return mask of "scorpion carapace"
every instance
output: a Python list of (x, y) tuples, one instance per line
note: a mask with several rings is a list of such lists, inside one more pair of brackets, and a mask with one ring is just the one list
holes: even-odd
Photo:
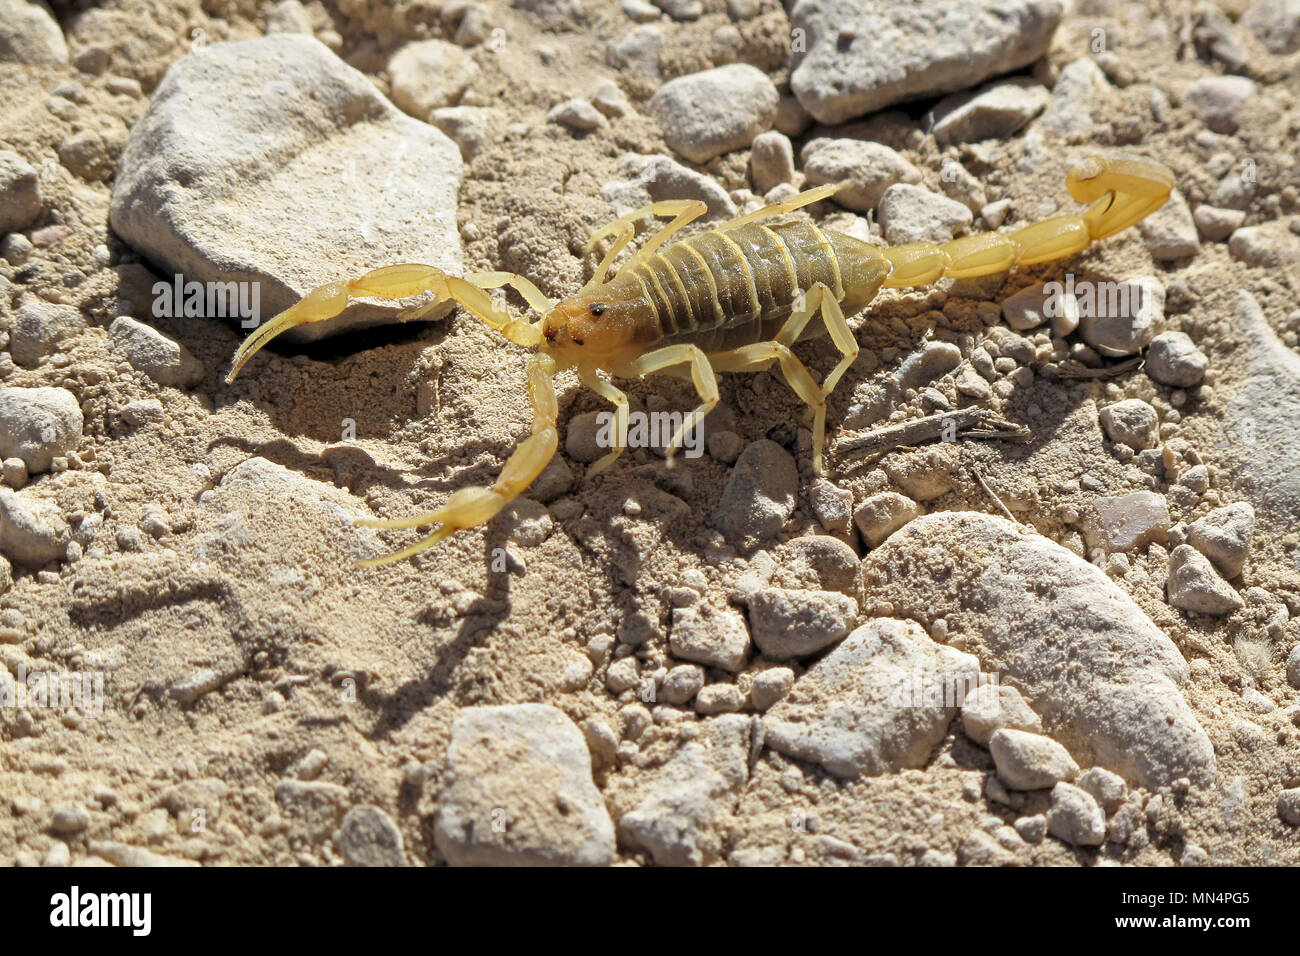
[[(938, 244), (924, 241), (885, 249), (805, 222), (777, 218), (834, 194), (838, 184), (819, 187), (664, 247), (673, 235), (707, 210), (699, 200), (659, 201), (617, 219), (591, 236), (588, 253), (603, 239), (614, 238), (588, 282), (576, 295), (554, 304), (525, 277), (503, 271), (453, 277), (430, 265), (408, 264), (382, 267), (355, 279), (322, 285), (252, 334), (236, 353), (228, 383), (254, 354), (285, 329), (338, 316), (353, 298), (401, 299), (433, 291), (431, 306), (451, 299), (517, 345), (536, 349), (526, 371), (533, 412), (532, 434), (515, 448), (492, 487), (460, 489), (437, 510), (400, 519), (360, 521), (363, 526), (394, 529), (436, 525), (434, 532), (401, 551), (359, 562), (369, 567), (418, 554), (456, 531), (486, 523), (535, 479), (556, 453), (558, 409), (551, 379), (560, 369), (575, 368), (581, 381), (615, 406), (612, 449), (589, 468), (589, 476), (610, 467), (627, 445), (629, 399), (608, 378), (630, 378), (671, 369), (686, 371), (701, 399), (668, 444), (668, 462), (684, 438), (719, 401), (715, 372), (760, 370), (777, 362), (791, 389), (813, 410), (813, 468), (822, 474), (826, 400), (858, 354), (857, 341), (845, 318), (869, 303), (882, 286), (901, 289), (949, 278), (974, 277), (1070, 256), (1144, 218), (1166, 202), (1175, 182), (1169, 169), (1150, 161), (1092, 157), (1068, 172), (1067, 187), (1075, 201), (1093, 204), (1081, 213), (1056, 216), (1010, 233), (981, 233)], [(827, 333), (842, 357), (820, 384), (790, 349), (798, 340)], [(613, 262), (634, 237), (635, 221), (650, 215), (672, 218), (608, 278)], [(534, 322), (510, 317), (487, 292), (504, 286), (514, 289), (540, 317)]]

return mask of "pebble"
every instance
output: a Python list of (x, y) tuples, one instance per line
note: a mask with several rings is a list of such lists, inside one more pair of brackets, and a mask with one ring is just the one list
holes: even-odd
[(1208, 367), (1208, 358), (1195, 344), (1189, 335), (1180, 331), (1168, 331), (1155, 336), (1146, 354), (1145, 370), (1153, 381), (1176, 388), (1190, 388), (1200, 384)]
[[(37, 172), (22, 156), (9, 150), (0, 150), (0, 233), (13, 233), (30, 225), (40, 213), (43, 205)], [(6, 259), (13, 249), (6, 251)], [(0, 46), (4, 40), (0, 38)]]
[(962, 203), (931, 192), (921, 187), (905, 183), (897, 183), (885, 190), (877, 207), (877, 212), (884, 237), (890, 246), (924, 241), (940, 243), (950, 240), (959, 229), (969, 226), (973, 221), (973, 212)]
[(1172, 261), (1193, 256), (1199, 251), (1199, 237), (1196, 223), (1185, 199), (1179, 190), (1175, 189), (1166, 203), (1153, 213), (1140, 221), (1139, 226), (1147, 248), (1154, 259), (1161, 261)]
[(975, 658), (934, 642), (916, 622), (879, 618), (856, 629), (797, 680), (791, 694), (769, 710), (763, 720), (766, 745), (790, 757), (817, 762), (837, 777), (845, 778), (890, 773), (906, 767), (923, 767), (945, 732), (957, 708), (932, 692), (950, 683), (975, 679), (980, 667)]
[(1229, 251), (1234, 258), (1253, 266), (1272, 270), (1300, 268), (1300, 240), (1292, 234), (1284, 221), (1278, 220), (1255, 226), (1244, 226), (1234, 231), (1228, 241)]
[(1209, 560), (1191, 545), (1183, 544), (1174, 548), (1170, 555), (1167, 588), (1169, 603), (1181, 610), (1214, 616), (1222, 616), (1243, 607), (1243, 601), (1234, 589), (1218, 575)]
[(338, 845), (346, 865), (358, 867), (398, 867), (404, 864), (403, 840), (400, 830), (388, 814), (381, 809), (371, 805), (359, 805), (350, 808), (344, 816), (339, 830)]
[(623, 154), (618, 160), (617, 171), (626, 178), (605, 184), (601, 190), (601, 197), (612, 205), (617, 215), (624, 215), (654, 202), (677, 199), (697, 199), (706, 203), (707, 211), (702, 221), (715, 218), (728, 219), (735, 218), (738, 210), (727, 192), (712, 178), (682, 165), (665, 156), (648, 156), (637, 154)]
[(1205, 516), (1191, 523), (1187, 529), (1187, 542), (1207, 557), (1224, 577), (1229, 579), (1237, 577), (1241, 572), (1250, 547), (1255, 520), (1255, 510), (1248, 502), (1239, 502), (1213, 510)]
[(676, 21), (691, 21), (699, 19), (704, 11), (702, 0), (653, 0), (654, 4)]
[(772, 127), (779, 99), (775, 86), (765, 73), (750, 65), (736, 63), (676, 78), (662, 85), (649, 101), (648, 110), (659, 123), (668, 146), (694, 163), (702, 164), (719, 155), (750, 146), (756, 136)]
[(755, 676), (750, 691), (750, 699), (754, 709), (761, 712), (769, 709), (788, 695), (794, 683), (795, 677), (794, 671), (787, 667), (775, 667), (764, 670)]
[(16, 565), (37, 568), (64, 556), (71, 535), (69, 526), (61, 510), (53, 501), (17, 493), (7, 488), (0, 488), (0, 551)]
[(943, 99), (935, 106), (932, 133), (940, 146), (1011, 137), (1044, 109), (1051, 98), (1045, 87), (1026, 77), (1018, 77), (1009, 81), (994, 83), (976, 92), (956, 94)]
[[(78, 446), (82, 437), (83, 413), (75, 395), (65, 389), (57, 387), (12, 388), (0, 388), (0, 458), (6, 460), (19, 459), (24, 467), (21, 482), (13, 487), (24, 485), (28, 475), (50, 471), (54, 458), (66, 456)], [(19, 478), (15, 469), (12, 478)]]
[(875, 209), (887, 189), (896, 184), (917, 184), (923, 179), (920, 170), (896, 151), (882, 144), (866, 140), (844, 139), (816, 139), (809, 142), (802, 151), (805, 178), (809, 187), (832, 183), (848, 183), (832, 197), (834, 202), (848, 209), (864, 212)]
[(1084, 530), (1090, 546), (1103, 548), (1109, 552), (1125, 552), (1154, 543), (1165, 543), (1172, 523), (1167, 501), (1164, 495), (1150, 491), (1139, 491), (1113, 496), (1097, 496), (1092, 500)]
[[(109, 221), (116, 233), (169, 274), (184, 273), (188, 281), (224, 282), (234, 277), (259, 284), (261, 316), (271, 317), (326, 281), (363, 273), (377, 262), (402, 262), (417, 248), (422, 261), (458, 275), (464, 271), (456, 219), (462, 163), (457, 146), (436, 128), (409, 117), (376, 91), (372, 82), (311, 37), (287, 33), (228, 43), (214, 43), (173, 63), (128, 137), (113, 190)], [(362, 299), (333, 319), (300, 326), (285, 334), (288, 341), (302, 343), (347, 329), (395, 320), (402, 307), (398, 302)], [(419, 203), (394, 203), (393, 196), (421, 196)]]
[(766, 657), (777, 660), (805, 657), (818, 652), (843, 638), (852, 627), (859, 610), (856, 600), (842, 593), (813, 590), (798, 590), (769, 587), (756, 592), (748, 601), (749, 617), (753, 640)]
[(615, 857), (614, 829), (603, 800), (592, 779), (591, 757), (581, 730), (561, 711), (546, 704), (467, 707), (461, 710), (453, 723), (447, 757), (450, 780), (441, 791), (434, 829), (435, 842), (452, 866), (512, 865), (608, 865)]
[(120, 316), (110, 325), (109, 334), (113, 346), (125, 356), (132, 366), (159, 384), (184, 389), (198, 384), (206, 374), (203, 366), (186, 347), (169, 338), (154, 328), (127, 316)]
[(1243, 210), (1219, 208), (1207, 205), (1199, 205), (1193, 215), (1194, 222), (1201, 234), (1210, 241), (1220, 241), (1227, 238), (1244, 223), (1246, 214)]
[(853, 513), (854, 522), (868, 546), (873, 548), (877, 547), (892, 534), (922, 513), (922, 507), (911, 499), (896, 492), (880, 492), (866, 498)]
[(742, 614), (730, 609), (714, 610), (709, 608), (683, 607), (673, 609), (669, 648), (673, 655), (681, 659), (719, 668), (731, 672), (737, 672), (743, 667), (748, 655), (751, 640), (748, 627)]
[(1051, 807), (1047, 813), (1047, 829), (1051, 835), (1068, 844), (1079, 846), (1100, 846), (1106, 839), (1106, 818), (1101, 808), (1093, 797), (1081, 788), (1065, 782), (1059, 782), (1052, 788)]
[(25, 0), (0, 0), (0, 62), (16, 63), (37, 66), (57, 66), (69, 63), (69, 55), (63, 33), (55, 18), (45, 6)]
[(619, 843), (648, 853), (658, 866), (700, 866), (718, 859), (724, 851), (723, 843), (714, 826), (721, 814), (727, 813), (747, 779), (752, 735), (751, 719), (735, 713), (704, 719), (699, 733), (682, 742), (666, 763), (640, 775), (635, 784), (641, 788), (634, 806), (617, 819)]
[(615, 64), (648, 81), (658, 83), (660, 76), (658, 61), (664, 41), (662, 30), (656, 25), (647, 23), (633, 29), (615, 46), (614, 57)]
[(393, 103), (417, 119), (427, 120), (434, 109), (457, 105), (466, 91), (478, 76), (479, 69), (472, 56), (455, 43), (439, 39), (428, 39), (409, 43), (396, 52), (387, 63)]
[(454, 42), (461, 47), (473, 47), (485, 42), (493, 33), (491, 15), (488, 9), (482, 5), (475, 3), (468, 6), (461, 17), (454, 35)]
[(1300, 788), (1285, 789), (1279, 793), (1277, 804), (1277, 813), (1280, 819), (1285, 823), (1292, 826), (1300, 826)]
[(9, 352), (15, 363), (26, 368), (36, 368), (41, 360), (69, 341), (86, 328), (86, 322), (80, 311), (72, 306), (30, 298), (21, 303), (10, 331)]
[(1214, 749), (1179, 690), (1188, 678), (1188, 665), (1176, 646), (1119, 587), (1097, 568), (1057, 543), (996, 516), (967, 512), (945, 512), (916, 518), (863, 559), (864, 605), (888, 601), (894, 613), (926, 623), (943, 618), (949, 638), (963, 637), (986, 671), (997, 672), (1032, 700), (1050, 734), (1086, 763), (1104, 766), (1142, 785), (1155, 788), (1182, 776), (1204, 781), (1214, 774)]
[(430, 122), (455, 142), (463, 158), (467, 161), (471, 160), (497, 136), (497, 130), (503, 121), (503, 114), (497, 109), (468, 106), (451, 106), (433, 110), (429, 117)]
[(796, 502), (798, 487), (798, 472), (795, 460), (783, 447), (768, 439), (762, 439), (747, 446), (732, 469), (713, 517), (713, 524), (734, 543), (747, 548), (772, 540), (777, 536), (792, 513)]
[(1078, 787), (1090, 794), (1107, 813), (1113, 813), (1127, 794), (1127, 785), (1122, 777), (1102, 767), (1093, 767), (1082, 774), (1075, 782)]
[(961, 703), (963, 730), (969, 738), (980, 745), (987, 746), (995, 732), (1004, 729), (1023, 731), (1036, 734), (1042, 731), (1042, 720), (1014, 687), (1000, 683), (983, 683), (970, 691)]
[(75, 804), (63, 804), (54, 808), (52, 812), (50, 827), (54, 833), (62, 835), (70, 835), (80, 833), (87, 829), (90, 824), (90, 815), (86, 808)]
[(674, 705), (682, 705), (687, 703), (704, 687), (705, 677), (703, 669), (693, 664), (675, 666), (667, 672), (658, 690), (658, 696), (663, 702)]
[(959, 347), (947, 342), (932, 341), (909, 355), (891, 377), (890, 381), (896, 392), (901, 394), (911, 390), (919, 390), (957, 367), (961, 363), (962, 357)]
[(1092, 57), (1082, 57), (1067, 64), (1062, 68), (1053, 89), (1051, 101), (1036, 124), (1035, 131), (1040, 128), (1066, 139), (1080, 140), (1089, 135), (1093, 128), (1093, 116), (1105, 99), (1110, 85), (1104, 73)]
[(1066, 749), (1051, 738), (1024, 731), (1004, 728), (993, 732), (988, 745), (1000, 780), (1010, 789), (1021, 791), (1051, 788), (1060, 781), (1073, 780), (1079, 772), (1079, 767)]
[(1114, 442), (1126, 445), (1136, 451), (1155, 447), (1159, 441), (1159, 420), (1155, 409), (1148, 403), (1140, 399), (1126, 399), (1102, 408), (1099, 414), (1099, 420), (1108, 437)]
[(576, 134), (585, 134), (608, 126), (608, 121), (603, 113), (588, 101), (574, 98), (558, 104), (547, 113), (547, 120), (561, 126)]
[(661, 15), (661, 10), (646, 0), (619, 0), (621, 9), (633, 21), (639, 23), (647, 23), (658, 19)]
[(1273, 54), (1284, 55), (1300, 51), (1300, 7), (1291, 0), (1255, 0), (1240, 19), (1240, 25), (1250, 30)]
[(611, 119), (623, 116), (630, 112), (632, 108), (626, 97), (618, 85), (611, 80), (605, 80), (598, 83), (593, 89), (591, 95), (591, 102), (600, 112)]
[(1286, 672), (1288, 681), (1293, 688), (1300, 689), (1300, 644), (1296, 644), (1291, 649), (1286, 658)]
[(1207, 77), (1193, 83), (1186, 92), (1185, 99), (1206, 126), (1217, 133), (1233, 134), (1239, 126), (1242, 111), (1258, 92), (1258, 87), (1252, 80), (1241, 76), (1224, 75)]
[(201, 865), (198, 861), (172, 856), (158, 854), (139, 847), (116, 841), (104, 841), (90, 840), (86, 846), (89, 853), (118, 867), (196, 867)]
[(818, 521), (825, 530), (832, 532), (843, 532), (848, 530), (853, 517), (853, 497), (850, 489), (842, 488), (823, 478), (817, 478), (809, 487), (809, 503)]
[(956, 6), (930, 0), (903, 5), (886, 3), (865, 5), (859, 0), (797, 0), (789, 12), (793, 34), (806, 42), (805, 53), (797, 47), (790, 86), (802, 105), (821, 123), (835, 124), (882, 109), (896, 102), (966, 89), (996, 75), (1013, 72), (1045, 55), (1061, 15), (1061, 6), (1053, 0), (976, 0)]
[(715, 683), (702, 688), (695, 697), (695, 708), (699, 714), (707, 716), (735, 712), (744, 706), (744, 694), (737, 685), (726, 683)]
[(779, 185), (793, 182), (795, 175), (793, 147), (788, 136), (776, 130), (770, 130), (755, 137), (751, 146), (751, 173), (752, 181), (757, 192), (764, 194)]
[[(26, 262), (34, 248), (32, 242), (24, 235), (20, 233), (10, 233), (0, 240), (0, 254), (10, 265), (18, 266)], [(3, 201), (0, 199), (0, 210), (3, 210)]]
[(1157, 327), (1164, 319), (1165, 288), (1155, 276), (1142, 276), (1121, 281), (1115, 291), (1114, 303), (1119, 307), (1113, 310), (1109, 308), (1111, 295), (1098, 293), (1090, 304), (1086, 299), (1080, 301), (1080, 332), (1083, 339), (1103, 355), (1118, 357), (1135, 354), (1150, 343)]
[(1034, 845), (1041, 843), (1047, 833), (1047, 817), (1043, 814), (1035, 814), (1035, 815), (1020, 817), (1016, 819), (1013, 825), (1016, 831), (1025, 842)]

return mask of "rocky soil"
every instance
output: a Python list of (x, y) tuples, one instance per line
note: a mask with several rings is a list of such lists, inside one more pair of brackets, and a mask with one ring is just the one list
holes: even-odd
[[(1300, 151), (1300, 8), (1291, 0), (972, 0), (394, 0), (74, 0), (0, 6), (0, 511), (0, 863), (26, 865), (1300, 865)], [(714, 223), (825, 182), (850, 186), (802, 214), (861, 239), (892, 244), (1011, 228), (1070, 209), (1065, 170), (1096, 151), (1165, 162), (1179, 184), (1168, 205), (1137, 227), (1064, 261), (881, 296), (851, 321), (862, 352), (830, 401), (828, 475), (814, 476), (807, 411), (773, 372), (723, 376), (701, 455), (666, 468), (661, 449), (639, 447), (592, 480), (603, 401), (567, 373), (559, 378), (561, 455), (503, 515), (410, 561), (365, 571), (353, 562), (406, 545), (411, 533), (359, 529), (352, 519), (429, 511), (457, 489), (490, 483), (530, 422), (521, 351), (459, 310), (369, 299), (277, 343), (227, 386), (230, 357), (247, 331), (319, 284), (401, 261), (526, 274), (549, 297), (572, 294), (596, 265), (585, 239), (615, 216), (657, 199), (702, 198)], [(696, 403), (689, 382), (658, 377), (627, 383), (635, 411), (687, 410)], [(838, 357), (827, 340), (797, 350), (822, 375)]]

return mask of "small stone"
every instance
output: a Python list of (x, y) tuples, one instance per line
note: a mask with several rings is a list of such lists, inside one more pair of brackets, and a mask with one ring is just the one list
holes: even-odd
[(748, 602), (753, 639), (765, 656), (777, 660), (808, 656), (833, 644), (849, 633), (858, 613), (857, 601), (849, 596), (836, 592), (766, 588), (753, 595)]
[(1244, 224), (1246, 214), (1243, 210), (1219, 208), (1201, 204), (1196, 210), (1193, 216), (1196, 226), (1204, 237), (1211, 241), (1220, 241), (1227, 238)]
[(1185, 98), (1208, 128), (1216, 132), (1230, 134), (1236, 131), (1239, 125), (1242, 111), (1258, 92), (1258, 86), (1251, 80), (1241, 76), (1224, 75), (1203, 78), (1194, 83), (1187, 91)]
[(707, 608), (684, 607), (674, 609), (669, 647), (673, 655), (679, 658), (733, 672), (739, 671), (744, 665), (750, 646), (750, 633), (743, 616), (731, 609), (718, 611)]
[(1293, 688), (1300, 689), (1300, 643), (1292, 647), (1286, 658), (1286, 672), (1288, 681)]
[(603, 113), (590, 103), (581, 99), (573, 98), (557, 105), (547, 113), (547, 120), (562, 126), (576, 134), (585, 134), (608, 126), (608, 121)]
[(56, 19), (44, 5), (20, 0), (0, 0), (0, 62), (16, 63), (37, 66), (56, 66), (68, 63), (69, 57), (64, 35)]
[(6, 478), (11, 487), (22, 487), (29, 475), (49, 471), (55, 458), (66, 456), (75, 449), (81, 441), (84, 415), (75, 396), (66, 389), (55, 387), (0, 388), (0, 457), (6, 460), (19, 459), (25, 468), (20, 481), (18, 472), (10, 466), (6, 468)]
[(454, 42), (460, 47), (474, 47), (486, 41), (492, 34), (492, 24), (491, 15), (487, 8), (480, 4), (475, 3), (468, 6), (461, 17), (454, 36)]
[(868, 545), (873, 548), (878, 546), (893, 533), (922, 513), (921, 506), (911, 499), (896, 492), (880, 492), (865, 499), (853, 513), (854, 522)]
[(638, 23), (647, 23), (658, 19), (661, 15), (661, 10), (646, 0), (620, 0), (620, 7), (629, 18)]
[(693, 162), (702, 164), (716, 156), (749, 146), (758, 134), (771, 128), (780, 96), (768, 76), (751, 65), (735, 63), (673, 79), (661, 86), (649, 102), (648, 111), (659, 123), (670, 148)]
[(1225, 578), (1236, 578), (1241, 572), (1250, 546), (1255, 520), (1254, 508), (1248, 502), (1238, 502), (1214, 510), (1204, 517), (1192, 522), (1188, 527), (1186, 541), (1211, 560)]
[(1153, 542), (1164, 543), (1172, 524), (1166, 498), (1157, 492), (1140, 491), (1114, 496), (1099, 496), (1093, 499), (1085, 530), (1090, 545), (1104, 548), (1111, 552), (1122, 552), (1140, 548)]
[(1196, 224), (1181, 192), (1175, 189), (1166, 203), (1138, 224), (1148, 250), (1154, 259), (1161, 261), (1172, 261), (1193, 256), (1199, 251), (1199, 238)]
[(1081, 775), (1076, 781), (1076, 785), (1091, 795), (1107, 813), (1113, 812), (1124, 798), (1127, 792), (1127, 785), (1122, 777), (1102, 767), (1092, 767)]
[(750, 697), (753, 707), (760, 712), (767, 710), (785, 697), (790, 691), (794, 683), (795, 677), (794, 671), (787, 667), (774, 667), (763, 671), (756, 675), (751, 686)]
[(1239, 21), (1240, 25), (1254, 33), (1273, 54), (1283, 55), (1293, 53), (1300, 49), (1300, 7), (1292, 0), (1255, 0)]
[(1063, 66), (1053, 88), (1051, 101), (1036, 125), (1035, 131), (1040, 128), (1068, 140), (1081, 139), (1092, 132), (1095, 113), (1099, 113), (1106, 100), (1110, 85), (1104, 72), (1091, 56), (1084, 56)]
[(0, 550), (17, 565), (38, 568), (65, 555), (71, 532), (61, 510), (54, 501), (42, 498), (29, 497), (6, 488), (0, 488)]
[(125, 315), (114, 320), (109, 329), (110, 339), (116, 349), (123, 353), (133, 367), (147, 375), (159, 384), (184, 389), (197, 384), (204, 377), (204, 368), (188, 349), (149, 326)]
[(1294, 268), (1300, 264), (1300, 242), (1286, 229), (1281, 221), (1274, 221), (1257, 226), (1245, 226), (1234, 231), (1228, 241), (1229, 251), (1234, 258), (1253, 266), (1268, 269)]
[(79, 310), (70, 306), (31, 299), (21, 303), (10, 332), (10, 353), (15, 363), (26, 368), (35, 368), (41, 360), (86, 328), (86, 322)]
[(956, 94), (939, 101), (934, 110), (935, 119), (932, 134), (940, 145), (973, 142), (989, 139), (1004, 139), (1012, 136), (1044, 109), (1051, 98), (1046, 88), (1028, 78), (1023, 77), (991, 85), (975, 93)]
[(393, 821), (381, 808), (368, 805), (359, 805), (347, 810), (340, 827), (338, 842), (340, 851), (347, 865), (361, 867), (398, 867), (404, 864), (402, 834)]
[(427, 39), (406, 44), (393, 55), (388, 64), (392, 100), (400, 108), (418, 119), (427, 121), (433, 110), (456, 105), (480, 72), (472, 57), (456, 44), (439, 39)]
[(726, 683), (709, 684), (699, 691), (694, 699), (697, 712), (705, 716), (736, 712), (741, 709), (744, 703), (744, 696), (738, 685)]
[(1217, 574), (1207, 557), (1190, 545), (1184, 544), (1175, 548), (1170, 556), (1167, 588), (1169, 601), (1172, 605), (1188, 612), (1219, 616), (1230, 613), (1243, 605), (1242, 599), (1232, 587)]
[(1048, 737), (1019, 730), (1003, 728), (994, 732), (989, 741), (989, 747), (999, 777), (1006, 786), (1014, 790), (1031, 790), (1048, 788), (1063, 780), (1073, 780), (1079, 771), (1079, 767), (1064, 747)]
[(952, 239), (958, 230), (973, 223), (973, 212), (963, 204), (920, 187), (905, 183), (898, 183), (885, 190), (877, 207), (880, 224), (886, 240), (891, 246), (924, 241), (941, 243)]
[(832, 197), (836, 203), (851, 210), (865, 212), (876, 208), (887, 189), (896, 184), (915, 184), (921, 182), (922, 176), (919, 169), (897, 152), (882, 144), (864, 140), (848, 139), (816, 139), (808, 143), (801, 152), (808, 186), (847, 183)]
[(626, 97), (616, 83), (610, 80), (606, 80), (598, 83), (591, 93), (591, 102), (601, 113), (610, 118), (622, 117), (631, 111), (631, 107)]
[(853, 516), (853, 498), (850, 490), (838, 486), (824, 478), (817, 478), (809, 488), (809, 503), (817, 519), (824, 529), (831, 532), (842, 532), (848, 530)]
[(21, 458), (13, 457), (3, 458), (3, 482), (15, 490), (21, 489), (27, 483), (29, 475), (26, 464)]
[(751, 547), (775, 539), (794, 510), (798, 487), (798, 470), (794, 459), (784, 448), (769, 439), (762, 439), (747, 446), (733, 467), (714, 514), (713, 524), (730, 539), (743, 547)]
[(654, 4), (666, 13), (673, 19), (679, 21), (692, 21), (700, 18), (704, 11), (702, 0), (653, 0)]
[[(0, 150), (0, 234), (15, 232), (30, 225), (40, 213), (43, 205), (36, 170), (17, 153), (7, 150)], [(4, 36), (0, 35), (0, 60), (3, 59)], [(7, 0), (0, 0), (2, 5)]]
[(636, 687), (639, 680), (638, 668), (636, 658), (628, 656), (615, 661), (609, 665), (606, 675), (606, 685), (613, 694), (621, 694)]
[(1145, 370), (1153, 381), (1176, 388), (1191, 388), (1201, 383), (1208, 365), (1208, 358), (1196, 346), (1190, 336), (1180, 331), (1170, 331), (1156, 335), (1147, 351)]
[(1300, 788), (1285, 789), (1279, 793), (1277, 804), (1277, 812), (1280, 819), (1285, 823), (1292, 826), (1300, 826)]
[(1113, 441), (1125, 445), (1137, 451), (1155, 447), (1159, 440), (1159, 420), (1155, 409), (1148, 403), (1139, 399), (1128, 399), (1105, 407), (1099, 413), (1100, 422), (1108, 437)]
[(1106, 818), (1101, 808), (1089, 793), (1069, 783), (1060, 782), (1053, 787), (1051, 797), (1052, 803), (1047, 815), (1048, 833), (1070, 845), (1085, 846), (1100, 846), (1106, 839)]
[(777, 130), (770, 130), (755, 137), (751, 146), (751, 176), (756, 191), (762, 195), (778, 185), (793, 182), (795, 175), (793, 148), (789, 137)]
[(73, 804), (63, 804), (53, 809), (51, 819), (51, 830), (57, 834), (68, 835), (79, 833), (87, 829), (90, 824), (90, 816), (86, 808)]
[(1080, 332), (1084, 340), (1105, 356), (1123, 356), (1137, 353), (1153, 339), (1155, 329), (1164, 318), (1165, 290), (1159, 280), (1151, 275), (1124, 280), (1119, 283), (1113, 295), (1096, 295), (1091, 301), (1080, 301)]
[(612, 205), (619, 216), (643, 207), (653, 202), (684, 199), (697, 199), (706, 203), (707, 209), (704, 219), (729, 219), (737, 216), (737, 208), (727, 192), (712, 178), (682, 165), (665, 156), (651, 156), (630, 153), (620, 156), (617, 165), (619, 174), (627, 178), (606, 184), (601, 190), (601, 197)]
[(703, 670), (698, 665), (678, 665), (670, 669), (659, 688), (659, 697), (663, 702), (674, 705), (682, 705), (687, 703), (703, 688), (705, 679)]
[(995, 731), (1009, 729), (1039, 734), (1042, 730), (1041, 719), (1017, 690), (1009, 685), (985, 683), (970, 691), (961, 702), (963, 730), (970, 739), (987, 747)]

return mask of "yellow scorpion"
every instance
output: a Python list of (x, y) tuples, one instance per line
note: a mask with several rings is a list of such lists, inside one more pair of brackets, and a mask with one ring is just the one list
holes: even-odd
[[(587, 471), (590, 477), (609, 467), (627, 447), (628, 396), (605, 377), (630, 378), (675, 368), (687, 371), (701, 401), (676, 430), (666, 451), (669, 463), (685, 437), (720, 401), (715, 372), (757, 371), (777, 362), (790, 388), (813, 410), (813, 468), (822, 474), (827, 398), (858, 355), (858, 345), (845, 317), (865, 307), (882, 287), (913, 287), (941, 279), (972, 277), (1070, 256), (1144, 218), (1166, 202), (1175, 183), (1171, 170), (1152, 161), (1090, 157), (1067, 173), (1067, 188), (1076, 202), (1093, 204), (1082, 213), (1055, 216), (1010, 233), (986, 232), (939, 244), (920, 242), (884, 249), (806, 221), (777, 218), (830, 196), (844, 184), (823, 185), (667, 246), (668, 239), (707, 210), (700, 200), (660, 201), (623, 216), (591, 235), (586, 252), (611, 235), (615, 239), (580, 292), (555, 304), (525, 277), (510, 272), (486, 272), (457, 277), (425, 264), (402, 264), (375, 269), (355, 279), (324, 284), (250, 335), (235, 354), (227, 383), (272, 339), (292, 327), (335, 317), (359, 296), (398, 300), (432, 291), (436, 303), (452, 300), (517, 345), (535, 349), (526, 370), (533, 417), (532, 434), (516, 447), (492, 486), (459, 489), (437, 510), (400, 519), (358, 521), (365, 527), (399, 529), (438, 525), (432, 533), (400, 551), (358, 562), (369, 567), (412, 557), (456, 532), (486, 523), (529, 486), (556, 453), (558, 407), (551, 379), (560, 370), (574, 368), (583, 383), (615, 406), (612, 448)], [(790, 349), (797, 341), (828, 334), (842, 357), (820, 384)], [(636, 221), (647, 216), (673, 217), (607, 279), (615, 259), (634, 237)], [(498, 307), (487, 290), (512, 287), (540, 316), (534, 323), (514, 318)]]

